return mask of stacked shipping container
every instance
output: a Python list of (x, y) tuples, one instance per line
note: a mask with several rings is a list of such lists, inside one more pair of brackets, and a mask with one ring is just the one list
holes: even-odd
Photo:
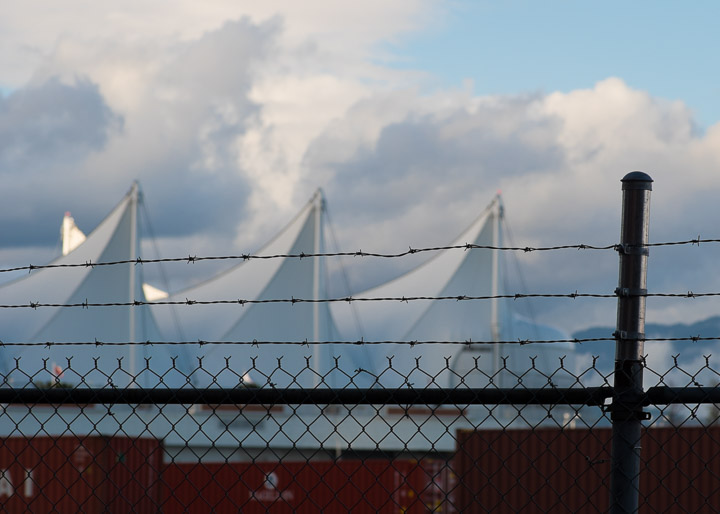
[(303, 513), (326, 512), (410, 513), (449, 512), (447, 494), (452, 478), (444, 460), (426, 459), (420, 461), (368, 459), (356, 460), (286, 462), (172, 464), (167, 467), (163, 478), (170, 494), (164, 503), (165, 512), (218, 513)]
[[(561, 430), (557, 429), (459, 431), (457, 435), (458, 447), (453, 464), (457, 477), (455, 503), (460, 512), (569, 512), (608, 512), (611, 442), (611, 428)], [(720, 427), (689, 427), (644, 428), (642, 439), (640, 482), (640, 513), (671, 512), (720, 512)]]
[(452, 478), (444, 460), (352, 460), (295, 462), (163, 463), (162, 441), (148, 438), (109, 437), (39, 436), (35, 437), (12, 437), (0, 439), (0, 512), (115, 513), (165, 513), (310, 512), (368, 512), (397, 513), (446, 512), (446, 492)]
[(162, 445), (157, 439), (89, 436), (38, 437), (13, 437), (0, 439), (0, 509), (4, 512), (54, 512), (63, 513), (94, 512), (125, 513), (132, 512), (156, 512), (160, 511), (162, 459)]
[[(354, 459), (264, 462), (232, 462), (164, 463), (162, 441), (149, 438), (105, 437), (11, 437), (0, 440), (0, 512), (108, 512), (112, 513), (243, 512), (376, 512), (389, 513), (458, 512), (604, 512), (608, 510), (611, 429), (462, 430), (457, 433), (458, 448), (454, 459)], [(649, 428), (643, 432), (640, 512), (688, 511), (693, 512), (720, 512), (720, 427)]]

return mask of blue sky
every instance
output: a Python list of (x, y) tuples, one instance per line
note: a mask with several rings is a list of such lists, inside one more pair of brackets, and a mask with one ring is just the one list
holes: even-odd
[(446, 5), (445, 17), (440, 17), (430, 27), (401, 38), (387, 47), (399, 57), (392, 65), (432, 73), (436, 82), (429, 87), (459, 87), (464, 79), (473, 79), (475, 93), (480, 95), (564, 91), (590, 87), (598, 81), (610, 77), (620, 77), (629, 85), (666, 99), (684, 101), (694, 112), (699, 125), (704, 128), (720, 120), (720, 69), (718, 63), (720, 3), (708, 1), (684, 2), (660, 1), (623, 2), (619, 1), (591, 2), (513, 0), (500, 2), (456, 0)]

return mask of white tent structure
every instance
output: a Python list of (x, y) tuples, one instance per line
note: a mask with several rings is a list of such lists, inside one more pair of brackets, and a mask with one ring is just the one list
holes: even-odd
[[(352, 383), (355, 387), (398, 387), (410, 384), (435, 387), (483, 387), (491, 382), (497, 387), (511, 387), (516, 382), (510, 375), (524, 375), (523, 383), (529, 386), (548, 385), (547, 376), (559, 367), (559, 358), (567, 355), (566, 365), (573, 370), (571, 344), (537, 345), (501, 344), (408, 344), (414, 341), (507, 341), (566, 338), (558, 331), (514, 315), (510, 301), (493, 300), (388, 302), (384, 301), (353, 302), (361, 324), (355, 322), (347, 302), (243, 304), (241, 300), (260, 301), (298, 299), (320, 300), (325, 298), (325, 257), (249, 259), (206, 282), (171, 295), (168, 300), (183, 302), (237, 301), (229, 304), (180, 306), (182, 331), (186, 339), (228, 343), (200, 346), (196, 355), (204, 371), (195, 375), (198, 384), (233, 386), (246, 384), (248, 378), (259, 387), (270, 382), (278, 387), (342, 387)], [(400, 277), (357, 295), (355, 299), (424, 296), (497, 296), (500, 292), (501, 261), (498, 249), (443, 250), (423, 264)], [(287, 227), (257, 253), (261, 256), (315, 254), (324, 252), (322, 195), (319, 191)], [(502, 208), (499, 196), (456, 241), (454, 245), (500, 246)], [(266, 343), (339, 341), (398, 341), (398, 344), (309, 344), (262, 344)], [(172, 326), (168, 307), (158, 304), (153, 311), (164, 330)]]
[[(228, 343), (198, 346), (196, 355), (203, 371), (194, 375), (197, 386), (212, 385), (231, 387), (252, 383), (261, 386), (271, 383), (278, 387), (341, 387), (347, 385), (352, 377), (357, 388), (367, 386), (370, 378), (364, 375), (357, 376), (355, 370), (369, 365), (365, 349), (353, 346), (328, 344), (310, 345), (296, 344), (317, 341), (328, 342), (338, 339), (338, 334), (327, 303), (293, 302), (275, 303), (243, 303), (239, 301), (233, 304), (193, 305), (179, 306), (181, 330), (186, 339)], [(325, 263), (322, 257), (311, 256), (246, 260), (206, 282), (171, 295), (168, 301), (210, 302), (220, 300), (243, 300), (254, 301), (303, 299), (316, 300), (325, 298)], [(323, 229), (324, 200), (319, 190), (296, 217), (272, 240), (256, 253), (261, 256), (316, 254), (324, 252)], [(164, 305), (156, 305), (153, 310), (162, 327), (172, 327), (171, 312)], [(262, 344), (285, 342), (290, 344)]]
[[(135, 183), (125, 197), (86, 239), (74, 235), (75, 247), (50, 264), (59, 265), (88, 263), (88, 266), (42, 268), (14, 281), (0, 285), (0, 303), (7, 305), (20, 305), (32, 303), (60, 305), (55, 307), (0, 309), (0, 340), (6, 343), (140, 342), (163, 339), (148, 306), (61, 307), (68, 304), (99, 303), (125, 303), (145, 300), (142, 287), (142, 266), (132, 263), (94, 267), (92, 263), (124, 261), (135, 261), (139, 256), (137, 221), (139, 189)], [(127, 345), (97, 345), (87, 346), (50, 344), (37, 346), (8, 346), (3, 351), (3, 363), (12, 380), (19, 382), (31, 380), (37, 384), (53, 382), (62, 371), (62, 382), (95, 386), (113, 385), (121, 386), (154, 387), (160, 382), (155, 372), (164, 373), (173, 368), (173, 359), (182, 350), (159, 346)], [(166, 386), (179, 386), (185, 383), (187, 359), (180, 358), (175, 361), (176, 372), (165, 373), (162, 383)], [(72, 217), (63, 224), (71, 226)], [(46, 368), (48, 373), (37, 373)], [(131, 377), (136, 375), (134, 384)]]
[[(494, 298), (486, 300), (452, 300), (396, 302), (358, 302), (357, 307), (367, 340), (400, 341), (406, 344), (384, 344), (372, 350), (372, 369), (382, 373), (381, 382), (384, 387), (399, 387), (405, 385), (440, 387), (484, 387), (491, 383), (496, 387), (514, 387), (517, 383), (517, 376), (524, 375), (523, 382), (527, 387), (540, 387), (548, 384), (547, 376), (560, 367), (560, 357), (567, 356), (566, 365), (573, 370), (575, 365), (569, 362), (575, 349), (568, 343), (557, 343), (550, 345), (488, 344), (487, 342), (567, 339), (561, 331), (526, 320), (512, 311), (511, 300)], [(425, 263), (395, 279), (353, 296), (357, 298), (450, 297), (495, 297), (502, 294), (500, 282), (501, 266), (500, 251), (490, 248), (442, 250)], [(477, 245), (483, 247), (498, 247), (502, 245), (501, 232), (502, 206), (499, 195), (464, 233), (449, 246)], [(351, 320), (342, 316), (335, 316), (343, 337), (352, 339), (358, 337)], [(431, 344), (410, 344), (410, 342), (439, 341)], [(532, 370), (531, 357), (535, 358), (536, 369)], [(569, 381), (567, 377), (556, 377), (556, 381)], [(471, 344), (472, 341), (481, 341), (487, 344)], [(391, 365), (393, 372), (384, 371)]]
[[(61, 234), (62, 255), (64, 256), (68, 254), (76, 248), (86, 240), (86, 236), (76, 224), (69, 211), (65, 213), (61, 226), (60, 234)], [(143, 282), (142, 287), (145, 298), (149, 301), (160, 300), (168, 297), (168, 293), (149, 284)]]
[[(257, 256), (311, 255), (307, 257), (252, 258), (205, 282), (170, 295), (167, 300), (189, 303), (174, 307), (168, 305), (73, 308), (3, 309), (0, 313), (0, 340), (7, 342), (100, 342), (208, 341), (214, 344), (177, 346), (160, 345), (12, 347), (14, 351), (4, 350), (6, 371), (16, 366), (13, 358), (20, 358), (25, 372), (43, 369), (43, 358), (65, 370), (70, 356), (73, 370), (94, 370), (85, 380), (91, 385), (106, 385), (110, 374), (115, 385), (127, 385), (132, 374), (139, 374), (137, 386), (154, 387), (162, 374), (165, 386), (185, 385), (191, 373), (194, 386), (239, 386), (272, 384), (277, 387), (374, 387), (430, 386), (509, 387), (517, 383), (510, 375), (522, 375), (525, 386), (543, 386), (559, 365), (559, 358), (567, 355), (566, 368), (574, 369), (572, 345), (475, 344), (471, 341), (505, 341), (565, 338), (559, 331), (525, 320), (513, 313), (511, 302), (499, 299), (453, 301), (353, 302), (364, 331), (359, 332), (348, 303), (316, 302), (328, 298), (325, 289), (325, 258), (313, 255), (325, 252), (323, 229), (324, 200), (319, 190), (297, 215)], [(0, 304), (49, 303), (68, 304), (146, 301), (139, 264), (42, 269), (0, 287)], [(501, 251), (485, 248), (440, 251), (422, 265), (393, 280), (359, 294), (354, 298), (493, 296), (500, 295)], [(75, 234), (75, 243), (54, 264), (135, 261), (139, 255), (137, 220), (139, 191), (137, 184), (87, 239), (78, 243), (80, 232), (68, 216), (63, 223), (66, 233)], [(501, 246), (502, 207), (498, 197), (452, 245)], [(364, 341), (398, 341), (394, 344), (366, 345), (336, 344), (332, 341)], [(219, 300), (234, 302), (203, 305), (192, 302), (214, 302)], [(315, 300), (311, 302), (275, 302), (290, 299)], [(62, 378), (72, 384), (81, 380), (67, 375)], [(429, 344), (409, 344), (416, 341), (441, 341)], [(94, 368), (94, 357), (100, 357), (100, 367)], [(553, 384), (564, 385), (558, 376)]]
[(62, 256), (65, 256), (76, 248), (86, 240), (86, 235), (79, 229), (69, 211), (65, 213), (61, 227)]

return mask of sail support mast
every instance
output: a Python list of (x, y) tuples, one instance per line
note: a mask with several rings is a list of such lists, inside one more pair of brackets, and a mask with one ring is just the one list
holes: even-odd
[[(321, 241), (322, 229), (321, 225), (322, 219), (323, 198), (320, 190), (317, 190), (314, 200), (314, 225), (314, 246), (313, 251), (315, 255), (313, 262), (313, 298), (315, 301), (313, 304), (313, 340), (317, 343), (320, 339), (320, 328), (319, 311), (321, 305), (316, 301), (320, 299), (320, 257), (317, 255), (322, 252)], [(320, 383), (320, 345), (315, 344), (313, 348), (314, 377), (313, 382), (316, 388)]]
[[(493, 225), (492, 244), (495, 249), (492, 250), (492, 262), (491, 295), (493, 298), (491, 300), (491, 338), (494, 343), (493, 349), (494, 372), (498, 373), (500, 369), (501, 351), (500, 345), (496, 343), (500, 340), (499, 307), (499, 300), (497, 297), (499, 293), (499, 250), (497, 249), (500, 245), (500, 225), (502, 213), (502, 208), (499, 193), (495, 200), (491, 216)], [(498, 381), (502, 377), (498, 375)]]
[[(131, 195), (130, 202), (130, 251), (129, 276), (129, 301), (134, 303), (136, 292), (136, 273), (134, 261), (137, 259), (137, 221), (138, 199), (138, 183), (134, 181), (130, 194)], [(132, 305), (129, 309), (129, 347), (129, 371), (133, 379), (132, 385), (137, 386), (134, 379), (136, 376), (136, 349), (134, 344), (136, 339), (136, 310)]]

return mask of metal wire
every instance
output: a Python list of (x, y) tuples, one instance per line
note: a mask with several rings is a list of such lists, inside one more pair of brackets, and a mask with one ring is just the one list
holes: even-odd
[[(107, 307), (138, 307), (152, 305), (163, 306), (224, 305), (279, 304), (318, 303), (392, 302), (439, 301), (475, 301), (501, 299), (515, 300), (537, 298), (555, 299), (598, 298), (617, 298), (618, 293), (580, 293), (576, 291), (571, 293), (521, 293), (477, 296), (467, 295), (437, 296), (403, 296), (381, 297), (358, 297), (348, 296), (344, 297), (311, 299), (305, 298), (251, 299), (199, 300), (190, 299), (180, 300), (161, 300), (147, 301), (137, 300), (130, 302), (92, 302), (86, 301), (78, 303), (57, 303), (31, 302), (23, 304), (0, 304), (0, 309), (74, 308)], [(640, 297), (673, 298), (689, 299), (720, 296), (720, 292), (711, 292), (697, 293), (690, 291), (684, 293), (628, 293), (627, 296)]]
[[(224, 346), (250, 346), (257, 347), (271, 345), (311, 346), (318, 345), (353, 345), (357, 346), (394, 344), (413, 347), (424, 345), (460, 345), (470, 347), (484, 345), (520, 345), (566, 343), (579, 344), (593, 342), (608, 342), (617, 340), (613, 335), (608, 337), (555, 339), (479, 340), (472, 339), (464, 340), (327, 340), (319, 341), (301, 340), (239, 340), (217, 341), (204, 340), (186, 341), (102, 341), (98, 340), (90, 341), (68, 341), (6, 342), (0, 341), (0, 347), (20, 347), (24, 346), (35, 347), (72, 346), (163, 346), (184, 345), (211, 346), (215, 345)], [(687, 336), (685, 337), (644, 337), (639, 339), (648, 342), (689, 342), (720, 341), (720, 336)]]
[[(415, 254), (455, 250), (461, 250), (465, 251), (475, 249), (521, 252), (525, 253), (573, 249), (578, 250), (622, 250), (619, 244), (603, 245), (574, 244), (539, 247), (512, 247), (469, 244), (460, 245), (411, 248), (405, 251), (394, 253), (366, 252), (362, 251), (315, 253), (285, 254), (260, 255), (248, 254), (217, 256), (193, 256), (170, 258), (123, 260), (103, 262), (93, 262), (35, 265), (31, 264), (23, 266), (0, 269), (0, 273), (23, 271), (31, 272), (35, 270), (48, 269), (77, 268), (103, 266), (111, 266), (125, 264), (140, 264), (182, 262), (190, 264), (203, 261), (234, 260), (248, 261), (253, 260), (284, 259), (300, 259), (318, 257), (371, 257), (388, 259), (404, 257)], [(703, 243), (719, 243), (720, 239), (702, 239), (698, 238), (689, 240), (653, 243), (649, 243), (644, 247), (654, 247), (688, 245), (699, 245)]]
[[(90, 341), (74, 341), (0, 342), (0, 347), (44, 347), (48, 348), (56, 346), (161, 346), (186, 345), (209, 346), (251, 346), (255, 347), (277, 345), (307, 346), (322, 345), (357, 345), (355, 346), (394, 344), (410, 346), (429, 345), (462, 345), (470, 347), (478, 345), (518, 345), (537, 344), (570, 343), (578, 344), (586, 342), (609, 341), (615, 341), (614, 337), (601, 338), (531, 340), (505, 340), (501, 341), (485, 340), (367, 340), (325, 340), (321, 341), (297, 340), (246, 340), (214, 341), (206, 340), (184, 341), (102, 341), (98, 340)], [(714, 340), (719, 338), (701, 338), (693, 337), (686, 340)], [(682, 339), (646, 339), (650, 341), (684, 340)]]

